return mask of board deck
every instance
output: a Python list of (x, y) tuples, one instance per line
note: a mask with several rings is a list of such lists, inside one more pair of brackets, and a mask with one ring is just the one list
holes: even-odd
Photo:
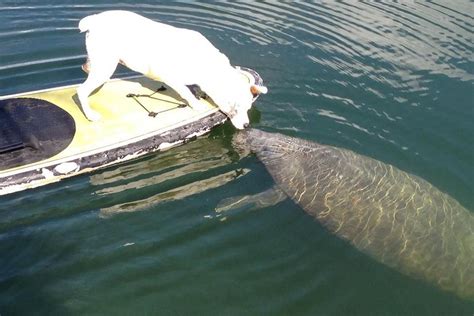
[[(63, 178), (91, 171), (138, 157), (151, 152), (162, 150), (178, 145), (192, 138), (208, 132), (211, 128), (224, 122), (227, 118), (209, 99), (200, 98), (202, 108), (196, 109), (183, 105), (183, 101), (169, 88), (161, 92), (163, 84), (143, 77), (111, 80), (89, 97), (90, 106), (102, 115), (101, 121), (91, 122), (87, 120), (78, 105), (76, 92), (77, 86), (70, 86), (16, 95), (1, 97), (0, 104), (17, 99), (26, 99), (39, 102), (48, 102), (67, 112), (74, 121), (75, 129), (73, 136), (66, 148), (48, 158), (12, 167), (0, 164), (0, 195), (38, 186), (57, 181)], [(13, 130), (2, 133), (13, 138), (10, 145), (6, 143), (5, 147), (8, 152), (11, 146), (13, 153), (17, 150), (35, 150), (21, 145), (18, 141), (18, 137)], [(55, 124), (54, 119), (49, 117), (41, 114), (42, 121), (35, 124)]]

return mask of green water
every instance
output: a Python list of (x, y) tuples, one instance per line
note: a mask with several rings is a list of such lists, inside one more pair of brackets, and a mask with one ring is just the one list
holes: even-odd
[[(215, 207), (225, 198), (264, 191), (273, 185), (272, 179), (254, 156), (240, 159), (232, 147), (233, 126), (225, 124), (206, 137), (166, 152), (41, 188), (0, 197), (0, 315), (31, 314), (208, 314), (354, 315), (473, 315), (474, 302), (459, 298), (383, 266), (325, 231), (319, 224), (290, 200), (257, 211), (237, 210), (224, 214), (215, 213)], [(55, 1), (38, 6), (37, 1), (5, 1), (0, 1), (0, 95), (83, 82), (84, 76), (79, 66), (85, 61), (84, 38), (76, 29), (79, 18), (108, 9), (127, 9), (164, 22), (201, 31), (236, 64), (256, 69), (267, 83), (270, 92), (259, 99), (250, 114), (252, 126), (353, 150), (422, 177), (474, 212), (474, 124), (474, 60), (473, 47), (474, 5), (467, 1), (389, 4), (351, 2), (323, 4), (266, 2), (210, 3), (152, 1), (92, 2)], [(118, 76), (130, 73), (121, 67)]]

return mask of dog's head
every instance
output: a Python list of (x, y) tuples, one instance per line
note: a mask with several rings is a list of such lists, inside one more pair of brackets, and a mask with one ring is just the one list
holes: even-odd
[(263, 84), (262, 80), (258, 74), (252, 70), (237, 68), (237, 70), (249, 80), (235, 86), (235, 96), (232, 103), (225, 107), (221, 107), (221, 109), (230, 119), (235, 128), (242, 129), (248, 127), (249, 123), (248, 111), (251, 107), (253, 102), (257, 99), (260, 94), (266, 94), (268, 90)]

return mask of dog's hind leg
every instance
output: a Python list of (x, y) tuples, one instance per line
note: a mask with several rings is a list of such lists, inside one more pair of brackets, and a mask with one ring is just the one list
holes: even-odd
[(89, 71), (88, 76), (85, 82), (77, 89), (77, 93), (80, 104), (83, 112), (87, 119), (91, 121), (96, 121), (100, 119), (100, 114), (90, 108), (88, 100), (89, 95), (95, 90), (108, 81), (114, 72), (118, 64), (118, 60), (112, 59), (108, 59), (102, 58), (101, 60), (92, 58), (87, 62)]

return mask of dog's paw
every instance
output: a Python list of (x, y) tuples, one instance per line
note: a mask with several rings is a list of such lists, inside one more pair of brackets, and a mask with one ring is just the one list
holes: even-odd
[(101, 119), (101, 115), (97, 112), (95, 111), (91, 111), (86, 114), (87, 119), (92, 122), (96, 122), (100, 120)]

